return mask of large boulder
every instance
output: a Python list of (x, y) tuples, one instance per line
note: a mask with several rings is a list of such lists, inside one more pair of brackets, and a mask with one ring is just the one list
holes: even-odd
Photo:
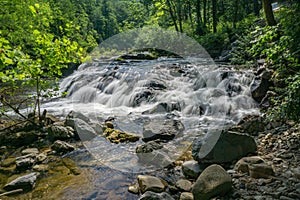
[(167, 183), (163, 180), (159, 178), (153, 176), (145, 175), (139, 175), (138, 177), (138, 181), (141, 192), (144, 193), (148, 191), (157, 192), (157, 193), (162, 192), (164, 192), (167, 186)]
[(163, 120), (155, 119), (157, 120), (152, 120), (144, 123), (143, 132), (143, 140), (147, 142), (148, 141), (159, 139), (159, 140), (168, 141), (174, 139), (174, 138), (182, 133), (184, 129), (184, 126), (180, 121), (176, 120)]
[(264, 97), (265, 97), (271, 85), (271, 82), (263, 77), (259, 76), (257, 76), (252, 82), (250, 86), (250, 88), (253, 99), (257, 101), (257, 102), (261, 102)]
[(84, 142), (85, 141), (89, 141), (96, 137), (97, 135), (97, 134), (93, 128), (85, 121), (79, 118), (74, 118), (76, 119), (72, 119), (72, 123), (74, 123), (75, 130), (77, 134), (77, 137), (81, 139), (80, 140)]
[(209, 134), (203, 138), (199, 138), (194, 141), (192, 149), (192, 157), (200, 163), (210, 164), (215, 163), (229, 163), (233, 161), (237, 160), (251, 153), (256, 153), (257, 147), (255, 140), (250, 135), (229, 131), (218, 131)]
[(158, 193), (153, 192), (149, 191), (145, 192), (139, 199), (140, 200), (175, 200), (174, 198), (167, 193), (166, 192)]
[(23, 191), (28, 191), (32, 190), (35, 186), (36, 181), (39, 174), (34, 172), (20, 177), (16, 179), (5, 185), (3, 189), (9, 191), (17, 189), (23, 189)]
[(195, 199), (207, 200), (217, 196), (222, 196), (229, 192), (231, 190), (232, 186), (231, 176), (220, 166), (218, 165), (211, 165), (204, 170), (198, 178), (192, 189), (192, 193), (193, 193)]

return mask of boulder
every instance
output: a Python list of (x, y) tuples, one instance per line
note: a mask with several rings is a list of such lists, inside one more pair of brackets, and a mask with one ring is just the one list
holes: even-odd
[(157, 192), (164, 192), (167, 186), (167, 183), (163, 180), (159, 178), (153, 176), (145, 175), (139, 175), (138, 177), (138, 181), (141, 192), (144, 193), (148, 191)]
[(176, 102), (169, 103), (163, 102), (162, 102), (158, 104), (153, 108), (147, 111), (143, 112), (143, 114), (147, 114), (160, 113), (165, 113), (175, 111), (173, 110), (181, 111), (181, 107), (180, 103)]
[(179, 191), (188, 192), (190, 191), (192, 187), (192, 184), (189, 180), (181, 179), (177, 181), (175, 185), (177, 189), (178, 187)]
[(268, 80), (261, 77), (256, 77), (251, 84), (250, 88), (253, 99), (257, 101), (257, 102), (261, 102), (261, 101), (266, 95), (268, 90), (271, 85), (271, 84)]
[(28, 191), (32, 190), (35, 186), (36, 181), (39, 174), (35, 172), (20, 177), (16, 179), (5, 185), (3, 189), (7, 191), (9, 191), (17, 189), (23, 189), (23, 191)]
[(255, 164), (249, 165), (249, 173), (252, 178), (269, 178), (273, 176), (275, 175), (273, 174), (275, 174), (273, 169), (271, 165), (269, 165), (266, 163), (258, 163), (260, 164)]
[(74, 133), (71, 131), (74, 129), (69, 129), (68, 127), (56, 125), (52, 125), (48, 127), (48, 134), (50, 135), (48, 135), (50, 139), (54, 141), (55, 140), (64, 140), (69, 139), (73, 137), (74, 137)]
[(31, 167), (32, 167), (36, 160), (36, 154), (27, 154), (27, 155), (19, 157), (16, 158), (16, 166), (18, 170), (25, 170)]
[(143, 139), (145, 142), (158, 139), (162, 140), (167, 141), (174, 139), (175, 137), (179, 135), (183, 132), (184, 128), (183, 124), (180, 121), (176, 120), (163, 120), (155, 119), (157, 120), (152, 120), (144, 123), (143, 132)]
[(76, 119), (73, 119), (74, 126), (78, 137), (82, 142), (86, 141), (90, 141), (91, 140), (97, 136), (97, 134), (93, 128), (85, 121), (79, 118), (74, 118)]
[(132, 185), (128, 187), (128, 192), (135, 194), (139, 194), (139, 189), (138, 185)]
[(158, 193), (153, 192), (149, 191), (145, 192), (139, 199), (140, 200), (175, 200), (174, 198), (167, 193), (166, 192)]
[(76, 124), (75, 119), (79, 119), (87, 123), (91, 122), (90, 121), (90, 119), (86, 116), (83, 114), (79, 112), (73, 111), (72, 111), (66, 116), (65, 125), (65, 126), (69, 126), (73, 128), (74, 130), (76, 129), (75, 124)]
[(135, 142), (139, 140), (140, 139), (139, 136), (129, 133), (124, 132), (117, 130), (109, 128), (106, 128), (103, 134), (110, 142), (115, 143), (133, 142)]
[(230, 131), (215, 131), (217, 132), (210, 133), (205, 137), (196, 139), (193, 144), (192, 149), (192, 157), (200, 163), (208, 164), (217, 163), (217, 164), (222, 163), (229, 163), (233, 161), (237, 160), (251, 153), (256, 153), (257, 147), (254, 138), (248, 135)]
[(195, 199), (207, 200), (217, 196), (222, 196), (229, 192), (231, 190), (232, 186), (231, 177), (221, 166), (217, 165), (214, 164), (206, 168), (201, 174), (198, 178), (192, 189), (192, 193), (193, 193)]
[(178, 200), (194, 200), (194, 197), (192, 193), (187, 192), (183, 192), (182, 194), (181, 192), (180, 199)]
[(203, 171), (200, 168), (200, 166), (198, 162), (194, 160), (190, 160), (192, 161), (187, 161), (182, 164), (182, 171), (185, 177), (195, 179), (197, 179), (200, 174)]
[(56, 141), (55, 141), (53, 145), (52, 144), (51, 149), (55, 150), (58, 153), (67, 153), (72, 151), (75, 150), (75, 147), (71, 145), (66, 142), (58, 140)]
[(260, 164), (266, 162), (259, 156), (254, 156), (250, 157), (245, 157), (239, 160), (235, 165), (234, 170), (240, 172), (244, 173), (248, 173), (249, 175), (249, 166), (255, 164)]

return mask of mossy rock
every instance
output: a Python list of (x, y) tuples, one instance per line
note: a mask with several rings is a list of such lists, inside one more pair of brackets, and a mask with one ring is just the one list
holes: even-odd
[(122, 131), (117, 130), (109, 128), (106, 128), (104, 132), (104, 135), (110, 142), (115, 143), (135, 142), (140, 139), (139, 136), (134, 135), (134, 134), (122, 132)]

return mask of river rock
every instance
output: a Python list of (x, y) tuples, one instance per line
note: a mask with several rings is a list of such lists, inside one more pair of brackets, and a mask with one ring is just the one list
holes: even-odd
[(87, 123), (90, 123), (90, 119), (86, 116), (83, 114), (79, 112), (73, 111), (72, 111), (66, 116), (65, 125), (65, 126), (69, 126), (73, 128), (75, 131), (76, 129), (75, 124), (78, 122), (74, 120), (76, 119), (79, 119)]
[(273, 169), (272, 166), (265, 163), (258, 163), (260, 164), (255, 164), (249, 165), (249, 173), (252, 178), (269, 178), (273, 176), (275, 175), (273, 174), (275, 174)]
[(174, 198), (167, 193), (165, 192), (160, 193), (156, 193), (151, 191), (148, 191), (144, 193), (139, 199), (140, 200), (175, 200)]
[(197, 179), (200, 174), (202, 170), (201, 171), (200, 166), (198, 162), (194, 160), (190, 160), (192, 161), (187, 161), (182, 164), (182, 171), (185, 177), (195, 179)]
[(22, 155), (34, 154), (37, 155), (39, 152), (40, 151), (36, 148), (30, 148), (22, 150), (21, 154), (22, 152)]
[(266, 162), (259, 156), (253, 156), (251, 157), (245, 157), (239, 160), (235, 165), (234, 170), (236, 170), (236, 171), (249, 174), (249, 166), (255, 164), (260, 164)]
[(138, 181), (141, 192), (144, 193), (148, 191), (157, 192), (161, 192), (165, 191), (166, 187), (167, 187), (167, 183), (163, 180), (159, 178), (153, 176), (145, 175), (139, 175), (138, 177)]
[(177, 189), (178, 187), (179, 191), (189, 192), (190, 191), (192, 187), (192, 184), (189, 180), (181, 179), (177, 181), (175, 185)]
[(27, 155), (19, 157), (16, 158), (16, 165), (17, 169), (21, 170), (25, 170), (31, 167), (32, 167), (36, 160), (36, 154), (27, 154)]
[(77, 136), (82, 142), (86, 141), (90, 141), (97, 136), (97, 134), (93, 128), (85, 121), (79, 118), (75, 118), (74, 120), (73, 118), (74, 125), (77, 135)]
[(179, 135), (183, 132), (184, 128), (183, 124), (180, 121), (176, 120), (161, 120), (155, 119), (157, 120), (152, 120), (144, 123), (143, 132), (143, 140), (147, 142), (148, 141), (154, 140), (158, 139), (167, 141), (172, 139)]
[(3, 189), (9, 191), (17, 189), (23, 189), (23, 191), (28, 191), (32, 190), (35, 186), (36, 181), (39, 174), (35, 172), (20, 177), (16, 179), (5, 185)]
[(64, 140), (69, 139), (73, 137), (74, 137), (74, 132), (73, 134), (72, 129), (68, 129), (67, 127), (63, 126), (56, 125), (52, 125), (48, 127), (48, 130), (49, 138), (54, 141), (55, 140), (59, 139), (60, 140)]
[(110, 142), (115, 143), (133, 142), (135, 142), (139, 140), (140, 139), (139, 136), (129, 133), (124, 132), (117, 130), (109, 128), (106, 128), (103, 134)]
[(180, 199), (178, 200), (194, 200), (194, 197), (192, 193), (186, 192), (182, 192), (180, 196)]
[(132, 185), (128, 187), (128, 192), (135, 194), (139, 194), (139, 187), (136, 185)]
[(33, 166), (33, 170), (37, 172), (47, 172), (49, 170), (49, 166), (45, 164), (41, 164)]
[(265, 97), (268, 90), (271, 85), (269, 81), (270, 80), (265, 79), (261, 77), (256, 77), (251, 84), (250, 88), (253, 99), (257, 101), (257, 102), (261, 102), (261, 100)]
[(294, 177), (300, 180), (300, 167), (296, 168), (293, 168), (292, 170), (292, 174), (293, 172)]
[(237, 160), (250, 153), (256, 153), (257, 147), (255, 141), (252, 137), (248, 135), (230, 131), (217, 131), (210, 134), (203, 138), (199, 138), (194, 141), (192, 149), (192, 157), (200, 163), (229, 163), (233, 161)]
[(239, 130), (245, 133), (247, 133), (251, 135), (258, 135), (258, 133), (264, 131), (265, 129), (266, 124), (263, 121), (262, 117), (257, 115), (250, 115), (246, 116), (241, 120), (240, 121), (237, 125), (239, 128)]
[(147, 111), (143, 112), (143, 114), (147, 114), (160, 113), (165, 113), (175, 111), (173, 110), (181, 111), (181, 107), (180, 103), (176, 102), (166, 103), (168, 102), (162, 102), (158, 104), (153, 108)]
[(75, 147), (71, 145), (66, 142), (58, 140), (56, 141), (55, 141), (53, 145), (52, 144), (51, 149), (55, 150), (58, 153), (67, 153), (72, 151), (75, 150)]
[(201, 173), (193, 187), (192, 192), (193, 194), (195, 199), (207, 200), (217, 196), (222, 196), (229, 192), (231, 190), (232, 186), (231, 178), (230, 176), (221, 166), (217, 165), (212, 165), (208, 167)]

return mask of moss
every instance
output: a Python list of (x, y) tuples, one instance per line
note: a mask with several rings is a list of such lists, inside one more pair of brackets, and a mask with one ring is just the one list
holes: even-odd
[(126, 133), (121, 131), (109, 128), (106, 128), (104, 132), (104, 135), (110, 142), (115, 143), (133, 142), (135, 142), (139, 140), (139, 137), (135, 135), (130, 133)]

